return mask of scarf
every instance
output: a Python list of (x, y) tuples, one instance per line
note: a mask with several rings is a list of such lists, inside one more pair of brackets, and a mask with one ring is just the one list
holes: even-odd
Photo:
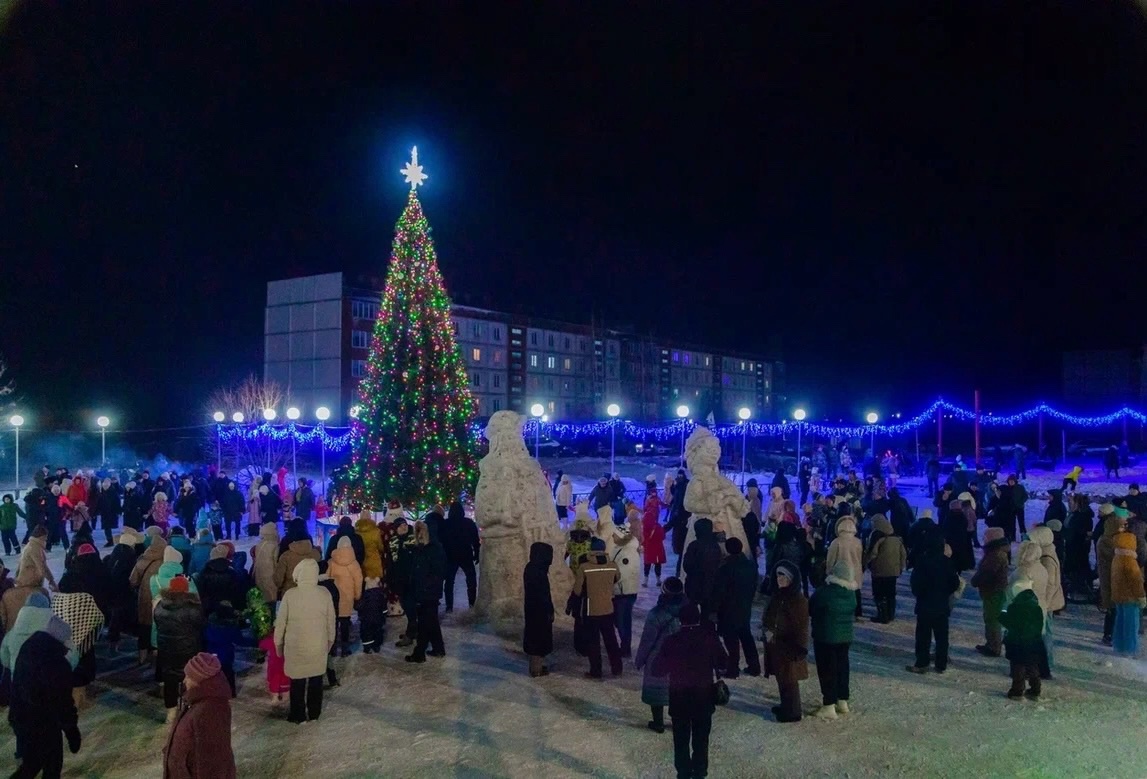
[(73, 641), (81, 656), (93, 647), (100, 628), (104, 622), (104, 618), (93, 597), (88, 593), (79, 593), (57, 593), (52, 598), (52, 610), (60, 619), (71, 627)]

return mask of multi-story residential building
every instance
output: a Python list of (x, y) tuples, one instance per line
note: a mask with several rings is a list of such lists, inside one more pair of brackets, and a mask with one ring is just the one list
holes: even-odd
[[(508, 408), (525, 414), (537, 402), (554, 421), (584, 421), (604, 418), (606, 405), (617, 402), (626, 418), (650, 422), (672, 418), (678, 405), (688, 405), (694, 417), (712, 412), (721, 421), (732, 421), (741, 407), (749, 407), (755, 420), (774, 417), (774, 370), (781, 365), (756, 356), (736, 355), (698, 346), (682, 345), (630, 332), (522, 316), (461, 305), (452, 306), (455, 337), (464, 360), (480, 417)], [(265, 324), (265, 378), (285, 387), (289, 402), (302, 408), (306, 418), (321, 404), (331, 408), (331, 424), (345, 424), (359, 379), (364, 375), (380, 297), (381, 280), (359, 285), (348, 283), (341, 272), (268, 282)]]

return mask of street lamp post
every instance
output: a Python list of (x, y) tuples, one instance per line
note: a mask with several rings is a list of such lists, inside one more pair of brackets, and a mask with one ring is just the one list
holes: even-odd
[(530, 411), (535, 420), (535, 459), (540, 459), (540, 427), (542, 422), (542, 418), (545, 412), (544, 406), (540, 403), (534, 403), (531, 407)]
[(742, 429), (742, 451), (741, 474), (741, 487), (744, 489), (746, 465), (747, 437), (747, 425), (751, 415), (751, 411), (748, 407), (743, 407), (738, 410), (738, 415)]
[(614, 472), (615, 460), (615, 439), (616, 419), (620, 413), (620, 408), (618, 404), (612, 403), (607, 408), (607, 413), (611, 419), (611, 463), (610, 468), (611, 476)]
[(874, 444), (875, 426), (879, 418), (875, 412), (869, 412), (866, 416), (866, 421), (871, 426), (870, 447), (874, 460), (876, 456)]
[(676, 412), (680, 420), (681, 428), (680, 463), (680, 467), (684, 468), (684, 452), (685, 434), (686, 420), (689, 415), (691, 409), (686, 405), (682, 404), (677, 407)]
[(217, 411), (213, 413), (213, 419), (216, 424), (217, 450), (217, 473), (222, 470), (221, 467), (221, 430), (220, 426), (225, 420), (225, 414), (221, 411)]
[(24, 424), (24, 419), (20, 414), (16, 414), (11, 417), (9, 421), (15, 431), (15, 478), (14, 489), (18, 495), (19, 485), (19, 447), (20, 443), (19, 434), (20, 427)]
[(325, 422), (331, 416), (328, 407), (322, 406), (315, 410), (316, 417), (319, 421), (320, 427), (323, 428), (320, 433), (321, 461), (322, 483), (322, 494), (325, 500), (326, 482), (325, 451)]
[(797, 424), (797, 450), (796, 454), (797, 468), (798, 476), (800, 471), (801, 443), (801, 439), (803, 423), (807, 416), (806, 412), (803, 408), (799, 408), (793, 411), (793, 417)]
[(300, 418), (300, 410), (296, 407), (289, 407), (286, 412), (287, 417), (292, 423), (289, 429), (292, 445), (292, 477), (297, 487), (298, 483), (296, 451), (296, 439), (294, 427), (294, 422)]
[[(266, 444), (266, 460), (268, 473), (272, 470), (271, 449), (272, 449), (270, 432), (268, 434)], [(269, 426), (277, 418), (277, 413), (274, 408), (265, 408), (263, 411), (263, 417)]]
[(110, 423), (109, 417), (101, 415), (96, 420), (97, 424), (100, 428), (101, 432), (101, 467), (106, 464), (106, 429)]

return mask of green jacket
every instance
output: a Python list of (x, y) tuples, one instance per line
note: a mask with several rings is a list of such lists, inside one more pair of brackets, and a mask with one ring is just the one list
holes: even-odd
[(809, 602), (809, 608), (812, 625), (812, 637), (814, 642), (833, 644), (852, 643), (853, 637), (854, 615), (857, 603), (855, 591), (836, 584), (827, 584), (816, 589)]
[(1035, 593), (1030, 590), (1025, 590), (1018, 593), (1007, 609), (999, 615), (1000, 622), (1007, 630), (1004, 640), (1006, 646), (1026, 647), (1042, 643), (1044, 615)]
[(0, 504), (0, 530), (15, 530), (17, 527), (17, 516), (26, 518), (26, 514), (18, 505), (13, 502), (4, 502)]

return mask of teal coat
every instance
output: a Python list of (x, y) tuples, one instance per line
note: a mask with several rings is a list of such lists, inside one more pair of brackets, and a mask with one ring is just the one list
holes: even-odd
[(834, 583), (829, 583), (816, 589), (809, 602), (813, 641), (817, 643), (838, 644), (851, 643), (853, 639), (854, 615), (857, 603), (855, 591)]
[(656, 606), (647, 615), (640, 642), (634, 658), (635, 666), (643, 671), (641, 700), (644, 704), (654, 706), (667, 706), (669, 702), (669, 676), (655, 676), (652, 672), (652, 668), (666, 638), (676, 633), (680, 628), (679, 613), (685, 602), (685, 595), (670, 595), (662, 594)]

